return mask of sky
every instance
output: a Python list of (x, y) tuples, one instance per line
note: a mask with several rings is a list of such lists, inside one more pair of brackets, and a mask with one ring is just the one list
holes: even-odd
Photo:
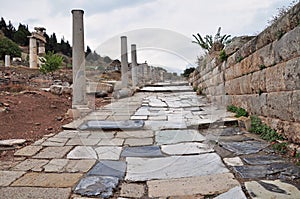
[(192, 34), (200, 33), (202, 35), (214, 35), (219, 27), (222, 27), (221, 34), (229, 34), (233, 36), (256, 35), (267, 27), (267, 23), (270, 18), (277, 13), (277, 9), (283, 6), (288, 6), (292, 0), (8, 0), (0, 0), (0, 14), (6, 21), (11, 20), (15, 27), (18, 27), (18, 23), (28, 24), (30, 31), (35, 27), (45, 27), (48, 35), (55, 32), (59, 42), (62, 36), (72, 44), (72, 9), (80, 9), (84, 10), (84, 20), (85, 42), (92, 50), (96, 50), (101, 56), (107, 55), (114, 59), (120, 59), (120, 36), (127, 36), (128, 40), (129, 61), (131, 60), (130, 51), (131, 44), (137, 44), (137, 58), (139, 63), (147, 62), (150, 65), (163, 67), (172, 72), (181, 73), (184, 69), (194, 66), (199, 55), (204, 54), (198, 45), (192, 43), (193, 38)]

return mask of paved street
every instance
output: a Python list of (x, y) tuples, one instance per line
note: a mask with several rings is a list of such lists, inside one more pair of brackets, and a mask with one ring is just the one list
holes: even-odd
[(113, 100), (111, 104), (93, 112), (81, 119), (64, 126), (65, 130), (55, 135), (47, 136), (31, 145), (18, 150), (15, 154), (15, 162), (0, 162), (0, 198), (20, 199), (27, 198), (92, 198), (96, 197), (105, 198), (210, 198), (226, 199), (263, 198), (299, 198), (300, 192), (296, 187), (297, 183), (294, 179), (300, 178), (300, 172), (298, 167), (275, 155), (269, 147), (268, 143), (237, 127), (237, 119), (222, 107), (208, 102), (204, 96), (198, 96), (192, 91), (192, 87), (182, 84), (170, 85), (166, 83), (152, 87), (146, 87), (131, 97), (118, 100)]

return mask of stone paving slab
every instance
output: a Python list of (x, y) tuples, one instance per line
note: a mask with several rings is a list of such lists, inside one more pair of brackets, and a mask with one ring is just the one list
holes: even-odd
[(174, 144), (177, 143), (183, 142), (204, 141), (205, 139), (206, 138), (197, 131), (197, 130), (190, 129), (187, 129), (183, 130), (168, 130), (158, 131), (155, 133), (156, 137), (155, 140), (158, 145)]
[(68, 138), (54, 137), (50, 137), (52, 138), (49, 138), (44, 142), (40, 145), (45, 146), (64, 146), (68, 140)]
[(76, 146), (67, 156), (68, 159), (98, 159), (98, 158), (97, 154), (92, 147), (88, 146)]
[(128, 138), (127, 140), (126, 138), (124, 145), (133, 146), (143, 146), (152, 145), (153, 143), (153, 138)]
[(111, 139), (101, 139), (101, 141), (96, 145), (103, 146), (122, 146), (124, 142), (124, 139), (120, 138), (113, 138)]
[(143, 196), (144, 196), (145, 192), (145, 186), (141, 184), (129, 183), (123, 183), (121, 187), (121, 189), (120, 196), (125, 197), (135, 198), (139, 198)]
[(90, 132), (90, 133), (88, 137), (88, 139), (110, 139), (114, 137), (114, 132), (109, 132), (97, 131), (94, 131)]
[(223, 142), (221, 143), (224, 148), (232, 152), (233, 152), (238, 155), (246, 154), (250, 154), (257, 153), (268, 146), (269, 146), (269, 144), (265, 142), (255, 141), (246, 141), (244, 142)]
[(266, 199), (274, 199), (272, 198), (281, 199), (294, 199), (299, 198), (300, 194), (300, 191), (294, 186), (290, 184), (282, 182), (278, 180), (273, 181), (267, 180), (264, 180), (256, 182), (256, 181), (245, 182), (245, 186), (249, 193), (252, 198), (255, 199), (261, 198)]
[(52, 159), (48, 164), (44, 166), (44, 171), (47, 172), (55, 172), (60, 173), (64, 172), (69, 173), (81, 173), (89, 171), (93, 166), (95, 164), (96, 160), (78, 160), (60, 159)]
[(50, 199), (48, 198), (57, 199), (69, 199), (69, 195), (71, 194), (71, 188), (49, 188), (29, 187), (0, 187), (0, 198), (5, 199)]
[(115, 177), (103, 176), (88, 176), (86, 177), (81, 179), (77, 186), (75, 187), (74, 192), (81, 195), (86, 196), (96, 197), (109, 198), (113, 193), (113, 191), (117, 186), (119, 182), (119, 179)]
[(247, 164), (254, 165), (263, 165), (275, 163), (284, 163), (285, 161), (281, 157), (273, 155), (257, 155), (249, 157), (244, 157), (243, 159)]
[(25, 156), (27, 157), (32, 156), (39, 152), (43, 147), (41, 146), (26, 146), (21, 149), (17, 150), (14, 154), (14, 156)]
[(164, 155), (162, 154), (159, 146), (143, 146), (141, 147), (125, 147), (122, 152), (121, 155), (121, 157), (160, 157)]
[(122, 149), (122, 147), (117, 147), (113, 146), (109, 147), (108, 146), (106, 147), (99, 147), (95, 149), (96, 152), (98, 156), (99, 161), (100, 160), (119, 160)]
[[(0, 186), (7, 186), (11, 184), (12, 182), (21, 177), (21, 176), (25, 174), (25, 172), (17, 171), (0, 171)], [(1, 196), (1, 191), (0, 194)]]
[(213, 198), (216, 199), (247, 199), (247, 198), (242, 190), (240, 186), (236, 186), (238, 187), (235, 187), (231, 189), (225, 193), (222, 194), (217, 197)]
[(199, 177), (182, 178), (178, 179), (160, 180), (155, 180), (147, 182), (149, 197), (162, 197), (175, 196), (194, 195), (198, 194), (205, 195), (211, 195), (223, 193), (234, 187), (239, 186), (239, 181), (235, 180), (233, 175), (230, 173), (223, 173), (221, 174), (207, 175)]
[(223, 159), (224, 163), (228, 165), (229, 166), (240, 166), (244, 165), (240, 157), (234, 157), (232, 158), (225, 158)]
[(14, 182), (11, 186), (26, 187), (26, 186), (33, 187), (39, 187), (60, 188), (64, 188), (73, 187), (78, 181), (81, 178), (82, 174), (74, 173), (75, 174), (65, 173), (59, 173), (61, 174), (55, 173), (26, 173), (25, 175)]
[(63, 158), (72, 148), (72, 146), (66, 146), (62, 147), (46, 147), (43, 149), (38, 153), (34, 156), (32, 157), (36, 158), (47, 159), (59, 158)]
[(72, 138), (74, 139), (70, 139), (66, 144), (68, 146), (81, 146), (79, 145), (86, 146), (91, 146), (95, 145), (100, 142), (101, 139), (97, 138), (99, 139), (95, 138)]
[(19, 164), (12, 168), (12, 170), (23, 171), (41, 171), (43, 170), (43, 166), (47, 164), (49, 161), (50, 160), (40, 159), (27, 159), (23, 161), (19, 163)]
[(164, 179), (177, 178), (215, 174), (228, 172), (228, 170), (224, 165), (218, 155), (214, 153), (208, 153), (210, 154), (205, 154), (190, 156), (177, 156), (157, 158), (140, 158), (130, 157), (126, 158), (127, 164), (127, 173), (125, 179), (132, 181), (143, 181), (155, 179)]
[(164, 153), (171, 155), (176, 155), (193, 154), (199, 154), (212, 152), (215, 150), (207, 145), (202, 143), (180, 143), (178, 144), (166, 145), (162, 145), (161, 148)]
[(149, 138), (154, 136), (154, 132), (151, 130), (137, 130), (135, 131), (123, 131), (117, 132), (116, 137), (117, 138)]
[(96, 164), (87, 174), (89, 176), (109, 176), (116, 177), (120, 179), (123, 179), (125, 175), (126, 167), (126, 162), (122, 161), (118, 161), (104, 160), (106, 161), (101, 161)]

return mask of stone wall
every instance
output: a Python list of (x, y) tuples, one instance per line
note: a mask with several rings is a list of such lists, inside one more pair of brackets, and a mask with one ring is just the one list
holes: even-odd
[(191, 74), (190, 79), (194, 87), (206, 95), (213, 102), (226, 106), (232, 104), (236, 106), (245, 108), (249, 113), (258, 115), (270, 126), (286, 136), (289, 140), (300, 144), (300, 43), (300, 2), (284, 16), (271, 26), (267, 28), (257, 36), (253, 38), (249, 37), (236, 38), (232, 44), (226, 47), (225, 51), (229, 56), (226, 62), (221, 62), (219, 56), (219, 52), (207, 54), (199, 63), (198, 70)]

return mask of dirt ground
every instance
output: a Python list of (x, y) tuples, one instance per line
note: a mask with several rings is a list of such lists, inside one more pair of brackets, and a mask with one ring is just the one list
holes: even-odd
[[(63, 125), (71, 122), (73, 118), (68, 117), (67, 112), (71, 107), (72, 101), (72, 95), (55, 95), (49, 92), (40, 90), (40, 88), (48, 88), (55, 79), (59, 79), (65, 82), (70, 81), (70, 71), (57, 73), (55, 77), (42, 75), (36, 70), (30, 70), (26, 68), (16, 68), (6, 69), (0, 66), (0, 140), (11, 139), (27, 139), (25, 145), (30, 144), (46, 135), (55, 134), (61, 131)], [(10, 148), (0, 147), (0, 160), (13, 158), (13, 154), (16, 148)], [(101, 107), (111, 102), (110, 100), (99, 98), (92, 98), (96, 108)]]

